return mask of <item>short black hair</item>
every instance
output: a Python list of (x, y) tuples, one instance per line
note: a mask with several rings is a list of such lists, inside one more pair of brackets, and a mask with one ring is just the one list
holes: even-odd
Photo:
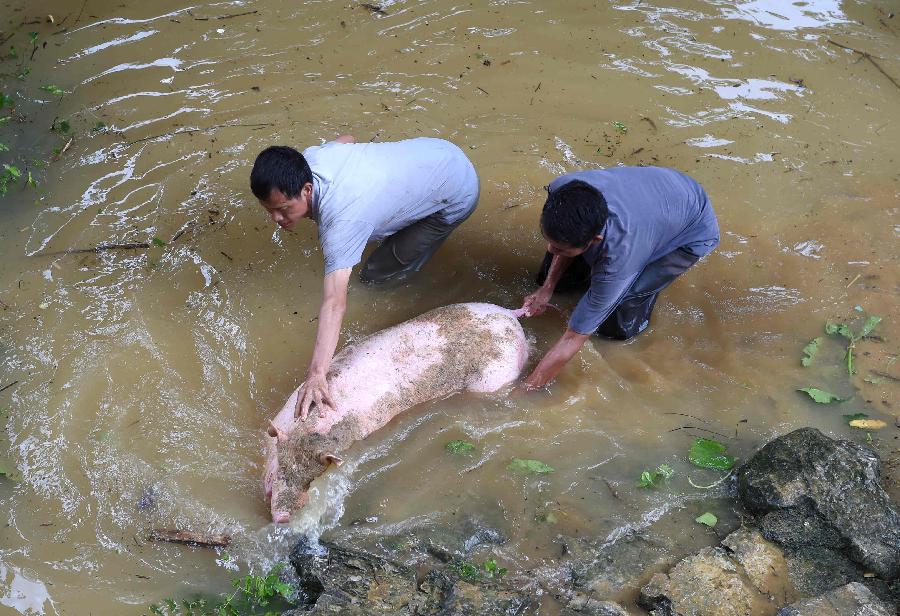
[(600, 191), (586, 182), (579, 180), (573, 180), (549, 193), (541, 214), (540, 223), (544, 235), (550, 240), (576, 248), (586, 247), (602, 230), (608, 217), (608, 208), (606, 200)]
[(250, 184), (252, 192), (260, 201), (267, 201), (273, 188), (277, 188), (288, 198), (293, 198), (299, 195), (304, 185), (313, 181), (311, 169), (302, 154), (294, 148), (286, 146), (270, 146), (261, 152), (256, 159), (250, 177)]

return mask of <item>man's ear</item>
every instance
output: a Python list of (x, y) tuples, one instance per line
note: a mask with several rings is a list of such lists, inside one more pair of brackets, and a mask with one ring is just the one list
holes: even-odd
[(603, 241), (603, 237), (601, 234), (597, 234), (593, 239), (590, 244), (592, 246)]

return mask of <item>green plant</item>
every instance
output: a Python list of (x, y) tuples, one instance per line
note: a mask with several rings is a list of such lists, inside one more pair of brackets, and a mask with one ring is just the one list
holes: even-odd
[(689, 452), (688, 458), (691, 463), (702, 468), (707, 468), (726, 471), (731, 469), (735, 462), (735, 458), (725, 454), (726, 446), (719, 442), (711, 439), (699, 438), (694, 441)]
[(14, 183), (21, 177), (21, 171), (15, 166), (7, 164), (3, 164), (3, 171), (0, 175), (0, 196), (3, 196), (7, 193), (9, 184)]
[(62, 89), (55, 85), (50, 84), (44, 85), (39, 88), (54, 95), (62, 95), (65, 93)]
[(251, 574), (234, 579), (232, 583), (235, 591), (212, 605), (207, 599), (182, 600), (180, 604), (171, 598), (164, 599), (161, 604), (151, 604), (148, 609), (150, 613), (156, 616), (238, 616), (251, 615), (276, 616), (284, 610), (269, 610), (268, 608), (274, 599), (290, 599), (292, 591), (290, 585), (281, 581), (280, 574), (285, 565), (281, 564), (274, 566), (264, 577)]
[(445, 449), (452, 454), (467, 454), (475, 449), (475, 445), (470, 442), (463, 440), (451, 440), (445, 444)]
[(509, 465), (508, 464), (507, 469), (512, 471), (527, 474), (547, 474), (555, 472), (554, 468), (538, 460), (528, 459), (513, 458)]
[(825, 329), (826, 333), (830, 335), (840, 335), (848, 340), (848, 345), (846, 353), (846, 363), (848, 371), (851, 375), (855, 373), (854, 360), (854, 351), (856, 343), (863, 338), (869, 335), (882, 320), (880, 316), (871, 315), (865, 321), (858, 334), (854, 334), (848, 325), (844, 323), (835, 323), (830, 321), (826, 322)]
[(661, 481), (667, 480), (674, 475), (674, 471), (668, 464), (660, 464), (655, 470), (651, 471), (645, 470), (641, 473), (640, 477), (636, 483), (636, 486), (640, 488), (656, 488)]
[(451, 567), (459, 576), (466, 579), (475, 580), (482, 578), (500, 578), (507, 573), (507, 568), (499, 567), (493, 558), (484, 562), (481, 567), (474, 563), (469, 561), (456, 561)]
[(627, 126), (623, 123), (618, 121), (614, 121), (613, 125), (615, 129), (623, 134), (627, 134), (628, 130)]
[(69, 132), (71, 128), (71, 126), (68, 120), (55, 119), (51, 126), (51, 130), (60, 134), (65, 134)]
[(846, 401), (846, 400), (828, 392), (817, 388), (808, 387), (798, 389), (798, 391), (805, 393), (816, 402), (820, 404), (828, 404), (837, 402), (837, 403)]

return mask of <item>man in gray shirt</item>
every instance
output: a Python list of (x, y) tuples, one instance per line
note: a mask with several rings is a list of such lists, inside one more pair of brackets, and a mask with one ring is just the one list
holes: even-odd
[(324, 145), (307, 148), (302, 154), (290, 147), (271, 146), (258, 155), (249, 179), (253, 193), (279, 226), (289, 229), (302, 218), (311, 218), (316, 224), (324, 258), (324, 292), (314, 350), (294, 416), (305, 419), (313, 403), (321, 416), (332, 406), (326, 377), (338, 342), (344, 312), (351, 269), (360, 262), (367, 241), (382, 240), (363, 266), (360, 276), (364, 282), (377, 283), (400, 280), (421, 268), (440, 246), (447, 236), (475, 210), (479, 194), (479, 182), (473, 165), (456, 145), (442, 139), (424, 138), (382, 143), (357, 143), (348, 134)]
[(675, 170), (655, 167), (617, 167), (605, 170), (581, 171), (562, 175), (551, 183), (541, 217), (541, 230), (548, 243), (547, 252), (537, 278), (540, 289), (525, 298), (523, 308), (529, 317), (545, 311), (554, 290), (586, 290), (570, 318), (567, 330), (525, 381), (526, 390), (543, 387), (553, 379), (593, 333), (620, 340), (630, 339), (646, 328), (659, 293), (675, 279), (718, 245), (719, 231), (715, 214), (704, 190), (695, 180)]

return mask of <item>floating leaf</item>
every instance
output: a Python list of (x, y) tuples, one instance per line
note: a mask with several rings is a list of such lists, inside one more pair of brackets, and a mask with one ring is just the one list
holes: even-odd
[(849, 426), (860, 429), (873, 430), (881, 429), (887, 426), (886, 422), (876, 419), (853, 419), (848, 422)]
[(865, 377), (864, 381), (871, 384), (875, 385), (879, 385), (885, 382), (886, 379), (883, 377), (877, 377), (879, 376), (871, 377)]
[(32, 188), (37, 188), (37, 183), (34, 179), (30, 170), (27, 173), (26, 185)]
[(101, 121), (97, 121), (93, 128), (94, 131), (99, 132), (103, 131), (108, 127), (105, 123)]
[(715, 527), (719, 519), (713, 514), (709, 512), (705, 512), (700, 516), (695, 519), (696, 522), (703, 524), (711, 528)]
[(71, 127), (70, 124), (67, 120), (58, 120), (53, 122), (51, 129), (53, 131), (62, 134), (68, 133)]
[(628, 132), (628, 128), (627, 127), (624, 123), (618, 121), (614, 121), (613, 124), (614, 128), (624, 134)]
[(0, 109), (8, 106), (11, 107), (13, 106), (13, 99), (11, 96), (4, 93), (0, 93)]
[(803, 349), (804, 356), (801, 360), (802, 366), (807, 367), (810, 365), (818, 350), (819, 345), (824, 341), (821, 337), (817, 337), (809, 342)]
[(5, 144), (1, 142), (0, 143), (0, 152), (7, 152), (9, 151), (9, 147)]
[(874, 329), (881, 321), (883, 317), (873, 315), (868, 317), (861, 330), (857, 338), (862, 338), (870, 334)]
[(18, 53), (15, 47), (16, 46), (10, 46), (9, 53), (9, 58), (14, 59), (18, 58)]
[(656, 487), (659, 480), (664, 480), (668, 479), (674, 475), (674, 471), (668, 464), (661, 464), (653, 471), (643, 471), (639, 479), (636, 483), (636, 486), (642, 488)]
[(475, 449), (475, 445), (470, 442), (463, 440), (452, 440), (445, 444), (445, 449), (449, 452), (455, 454), (463, 454), (471, 452)]
[(1, 118), (0, 119), (0, 126), (4, 125), (10, 122), (12, 118), (12, 116), (5, 116)]
[(826, 322), (825, 329), (826, 333), (830, 335), (841, 335), (849, 340), (853, 340), (853, 334), (847, 325), (843, 323), (835, 323), (828, 321), (830, 322)]
[(60, 95), (65, 94), (63, 90), (57, 86), (48, 84), (49, 85), (44, 85), (40, 87), (40, 89), (48, 92), (54, 95)]
[(849, 425), (850, 422), (856, 420), (869, 418), (867, 414), (861, 413), (856, 413), (854, 414), (848, 414), (842, 415), (845, 421)]
[(21, 177), (21, 171), (15, 166), (4, 164), (3, 167), (5, 169), (6, 173), (10, 178), (15, 180)]
[(709, 468), (726, 471), (732, 468), (736, 459), (732, 456), (725, 455), (726, 446), (714, 440), (702, 438), (698, 438), (692, 445), (688, 457), (689, 461), (697, 466), (704, 468)]
[(822, 404), (827, 404), (837, 402), (844, 402), (845, 400), (835, 395), (820, 389), (811, 387), (807, 388), (802, 388), (797, 390), (806, 393), (816, 402)]
[(546, 512), (538, 513), (535, 515), (535, 519), (537, 522), (551, 524), (556, 524), (558, 520), (555, 514), (551, 510)]
[(154, 246), (158, 247), (162, 247), (166, 245), (166, 242), (156, 236), (154, 236), (151, 240), (151, 244)]
[(38, 37), (38, 33), (36, 32), (29, 32), (28, 34), (30, 42), (34, 45), (36, 44)]
[(508, 470), (524, 473), (539, 474), (547, 474), (552, 473), (556, 470), (554, 468), (540, 461), (532, 459), (527, 459), (513, 458), (509, 465), (507, 467)]

